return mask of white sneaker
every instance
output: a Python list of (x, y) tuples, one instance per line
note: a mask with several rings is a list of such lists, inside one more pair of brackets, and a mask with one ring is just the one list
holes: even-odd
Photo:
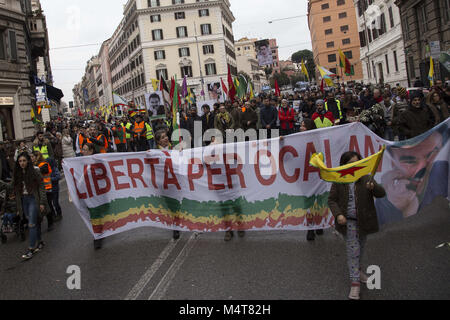
[(352, 284), (349, 296), (348, 298), (351, 300), (360, 300), (360, 286), (355, 284)]

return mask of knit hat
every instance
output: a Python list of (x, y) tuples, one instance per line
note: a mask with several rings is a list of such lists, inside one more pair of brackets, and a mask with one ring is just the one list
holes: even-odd
[(316, 105), (320, 104), (324, 105), (324, 100), (323, 99), (319, 99), (317, 100), (316, 101)]

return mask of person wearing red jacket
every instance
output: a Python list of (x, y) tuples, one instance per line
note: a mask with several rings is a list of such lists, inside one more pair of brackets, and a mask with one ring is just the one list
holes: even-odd
[(280, 135), (282, 136), (286, 136), (292, 134), (294, 131), (295, 116), (295, 112), (293, 108), (289, 107), (288, 102), (288, 100), (284, 99), (282, 101), (282, 106), (279, 110), (278, 114), (280, 122)]
[(313, 114), (312, 119), (316, 125), (317, 129), (329, 127), (333, 126), (335, 120), (333, 116), (332, 112), (328, 111), (328, 113), (324, 108), (324, 100), (320, 99), (316, 101), (316, 105), (317, 111)]

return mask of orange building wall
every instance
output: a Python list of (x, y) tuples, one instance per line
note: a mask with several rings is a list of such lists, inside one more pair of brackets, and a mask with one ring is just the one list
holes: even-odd
[[(337, 6), (337, 0), (309, 0), (308, 9), (308, 22), (311, 35), (314, 58), (316, 65), (324, 67), (328, 69), (335, 68), (337, 75), (341, 76), (341, 71), (338, 51), (339, 47), (343, 52), (352, 51), (353, 58), (349, 59), (354, 68), (355, 75), (350, 77), (343, 75), (339, 81), (348, 81), (352, 80), (361, 81), (363, 78), (362, 64), (360, 60), (360, 42), (357, 24), (356, 12), (353, 0), (345, 0), (345, 4)], [(328, 55), (336, 53), (336, 62), (328, 62)], [(333, 29), (333, 34), (325, 35), (325, 29)], [(331, 21), (325, 23), (322, 19), (327, 16), (331, 16)], [(345, 25), (348, 25), (348, 30), (345, 34), (340, 28)], [(334, 47), (327, 48), (327, 42), (334, 41)], [(343, 44), (342, 39), (350, 38), (350, 44)], [(347, 17), (343, 18), (339, 18), (339, 13), (346, 12)], [(329, 4), (329, 9), (322, 9), (322, 4)], [(317, 70), (316, 78), (318, 80), (320, 75)]]

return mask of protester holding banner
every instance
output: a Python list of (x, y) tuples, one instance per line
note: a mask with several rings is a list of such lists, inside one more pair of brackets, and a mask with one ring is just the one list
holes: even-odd
[(329, 127), (333, 126), (335, 122), (334, 119), (333, 115), (330, 111), (326, 111), (324, 107), (324, 100), (320, 99), (316, 101), (316, 112), (312, 115), (312, 119), (318, 129), (323, 128)]
[(28, 260), (32, 258), (34, 254), (43, 249), (45, 245), (41, 237), (41, 225), (42, 217), (46, 212), (47, 202), (43, 179), (39, 169), (36, 169), (33, 164), (29, 154), (25, 152), (19, 155), (14, 168), (13, 180), (11, 184), (14, 189), (18, 211), (20, 216), (28, 220), (29, 232), (29, 246), (27, 252), (22, 257), (23, 259)]
[[(328, 200), (328, 204), (332, 213), (336, 220), (336, 230), (342, 234), (346, 238), (347, 257), (347, 261), (350, 273), (351, 287), (349, 299), (356, 300), (360, 300), (360, 282), (366, 283), (368, 278), (361, 267), (361, 260), (366, 241), (367, 235), (378, 232), (379, 228), (375, 206), (374, 197), (381, 198), (385, 197), (386, 193), (383, 187), (375, 182), (370, 176), (364, 176), (355, 183), (345, 184), (333, 183)], [(356, 162), (362, 159), (361, 155), (355, 152), (346, 152), (341, 156), (340, 165), (342, 166)]]
[[(167, 151), (172, 150), (172, 144), (171, 144), (168, 136), (166, 131), (165, 130), (161, 130), (156, 133), (155, 138), (156, 145), (156, 149), (164, 151)], [(174, 229), (173, 234), (173, 239), (177, 241), (180, 237), (180, 232)]]
[(410, 97), (410, 104), (408, 109), (400, 115), (399, 124), (400, 133), (404, 135), (408, 139), (415, 137), (425, 132), (433, 127), (433, 122), (432, 114), (429, 108), (424, 104), (423, 100), (424, 96), (421, 92), (414, 92)]
[(222, 132), (222, 136), (223, 140), (221, 141), (225, 141), (226, 137), (226, 131), (233, 128), (234, 125), (232, 116), (226, 110), (224, 105), (222, 104), (219, 109), (219, 113), (216, 115), (214, 125), (215, 129), (216, 129)]
[(117, 151), (122, 153), (127, 152), (127, 148), (126, 129), (125, 127), (121, 125), (121, 122), (119, 118), (115, 118), (115, 124), (112, 128), (111, 130), (112, 130), (114, 141), (115, 146), (116, 144)]

